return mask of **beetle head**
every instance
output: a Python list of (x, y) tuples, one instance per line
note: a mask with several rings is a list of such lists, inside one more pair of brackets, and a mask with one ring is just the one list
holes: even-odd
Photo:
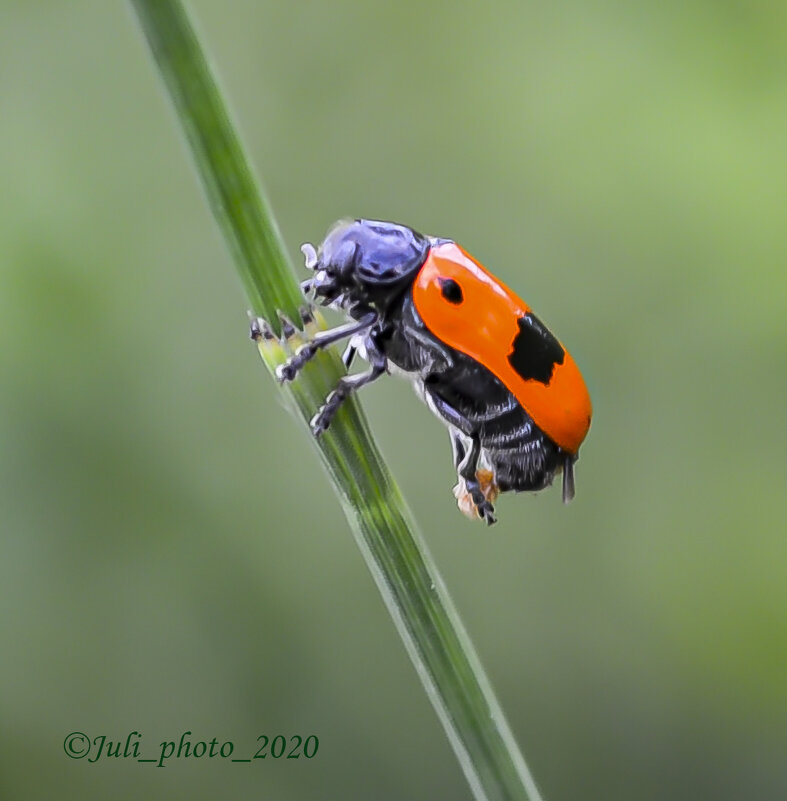
[(429, 241), (413, 230), (399, 224), (366, 220), (340, 221), (330, 230), (318, 251), (309, 243), (302, 246), (306, 267), (314, 272), (314, 276), (301, 284), (304, 292), (311, 294), (323, 304), (347, 309), (360, 305), (372, 306), (381, 310), (397, 297), (423, 263), (429, 250)]

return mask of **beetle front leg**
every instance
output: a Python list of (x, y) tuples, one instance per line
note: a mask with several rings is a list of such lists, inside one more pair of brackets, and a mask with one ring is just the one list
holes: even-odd
[(348, 337), (369, 329), (377, 322), (378, 317), (375, 312), (370, 312), (356, 322), (349, 323), (326, 331), (321, 331), (312, 337), (312, 339), (300, 346), (294, 354), (283, 364), (276, 368), (276, 377), (280, 382), (292, 381), (308, 362), (315, 357), (320, 350)]
[(367, 372), (345, 376), (339, 379), (335, 388), (327, 397), (324, 403), (310, 423), (313, 434), (318, 437), (327, 430), (332, 420), (342, 404), (352, 393), (386, 373), (387, 361), (385, 357), (368, 338), (365, 344), (366, 355), (372, 365)]

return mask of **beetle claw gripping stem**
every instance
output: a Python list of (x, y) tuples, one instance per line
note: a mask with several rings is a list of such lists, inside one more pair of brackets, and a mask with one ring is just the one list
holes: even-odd
[(268, 322), (264, 318), (255, 316), (250, 312), (250, 337), (253, 341), (258, 342), (262, 340), (270, 341), (276, 339), (275, 333)]
[(282, 336), (284, 340), (289, 340), (298, 333), (298, 328), (283, 312), (279, 311), (277, 315), (281, 324), (282, 330)]
[(304, 328), (315, 322), (314, 307), (308, 304), (305, 304), (299, 307), (299, 312)]

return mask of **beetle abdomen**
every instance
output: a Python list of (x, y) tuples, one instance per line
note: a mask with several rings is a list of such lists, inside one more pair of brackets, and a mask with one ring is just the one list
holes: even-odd
[(562, 465), (565, 457), (560, 455), (560, 450), (540, 432), (535, 436), (531, 436), (525, 425), (518, 433), (518, 437), (512, 440), (511, 446), (504, 450), (486, 447), (482, 438), (482, 446), (494, 472), (496, 482), (501, 492), (512, 491), (538, 491), (551, 484), (558, 467)]
[[(426, 377), (423, 389), (437, 401), (432, 404), (434, 411), (467, 436), (477, 435), (485, 458), (494, 472), (500, 491), (537, 491), (551, 484), (556, 470), (563, 464), (567, 454), (539, 429), (511, 392), (483, 366), (462, 354), (454, 353), (454, 368)], [(455, 410), (459, 416), (456, 420), (445, 409)]]

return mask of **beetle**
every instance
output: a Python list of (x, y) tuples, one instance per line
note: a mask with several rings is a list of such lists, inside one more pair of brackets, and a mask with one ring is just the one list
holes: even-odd
[(309, 300), (343, 311), (350, 320), (344, 325), (317, 333), (276, 370), (279, 381), (291, 381), (318, 350), (344, 339), (350, 339), (342, 360), (348, 369), (358, 353), (370, 364), (367, 371), (342, 377), (310, 422), (316, 437), (324, 433), (345, 398), (393, 369), (410, 377), (419, 395), (449, 429), (458, 483), (454, 490), (460, 509), (469, 516), (495, 523), (494, 502), (500, 492), (540, 491), (551, 484), (556, 474), (562, 473), (562, 496), (565, 503), (574, 497), (574, 464), (591, 422), (591, 403), (586, 385), (571, 355), (523, 301), (452, 240), (426, 236), (403, 224), (363, 219), (335, 223), (317, 251), (310, 243), (301, 248), (312, 276), (300, 286)]

